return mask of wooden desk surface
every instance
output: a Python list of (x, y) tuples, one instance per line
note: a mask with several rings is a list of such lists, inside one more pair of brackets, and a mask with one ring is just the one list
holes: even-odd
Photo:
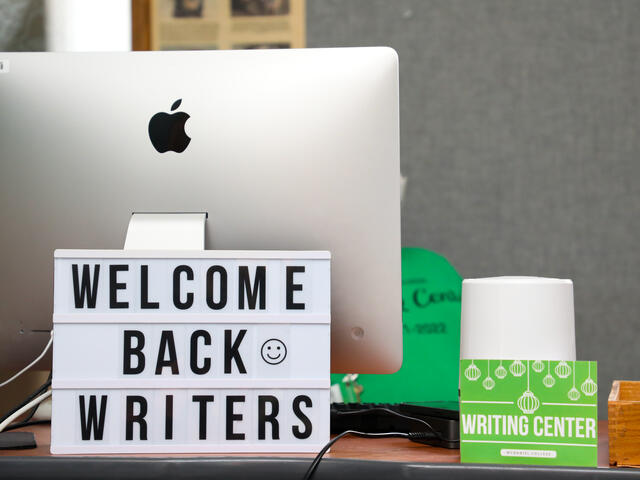
[[(433, 447), (412, 442), (408, 440), (399, 438), (392, 438), (372, 439), (347, 436), (336, 443), (326, 458), (340, 458), (393, 461), (416, 463), (460, 463), (460, 451)], [(39, 425), (14, 431), (31, 431), (36, 435), (37, 448), (24, 450), (0, 450), (0, 456), (52, 456), (49, 450), (50, 444), (50, 425)], [(599, 421), (598, 462), (599, 467), (608, 467), (608, 430), (606, 421)], [(99, 456), (125, 457), (129, 456), (185, 458), (194, 457), (226, 457), (249, 456), (245, 454), (141, 454), (133, 455), (116, 454)], [(250, 454), (251, 457), (285, 457), (289, 458), (304, 457), (313, 457), (313, 454), (285, 454)]]

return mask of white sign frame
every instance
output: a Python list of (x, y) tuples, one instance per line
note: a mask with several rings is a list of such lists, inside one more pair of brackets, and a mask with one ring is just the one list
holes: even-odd
[[(53, 399), (51, 453), (58, 454), (127, 453), (200, 453), (317, 452), (329, 439), (330, 303), (330, 252), (265, 251), (61, 250), (54, 253), (54, 304)], [(266, 353), (269, 347), (285, 351), (284, 355)], [(104, 421), (99, 420), (104, 401)]]

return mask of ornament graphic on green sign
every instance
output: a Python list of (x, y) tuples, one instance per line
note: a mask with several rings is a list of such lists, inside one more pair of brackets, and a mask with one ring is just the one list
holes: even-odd
[(525, 370), (527, 370), (524, 365), (520, 360), (516, 360), (510, 365), (509, 370), (513, 376), (518, 377), (522, 376), (525, 372)]
[(575, 401), (579, 400), (580, 396), (580, 392), (576, 389), (575, 384), (575, 361), (573, 364), (573, 385), (571, 389), (569, 391), (567, 395), (570, 400)]
[(467, 379), (471, 381), (476, 381), (481, 376), (481, 372), (479, 368), (474, 364), (472, 360), (470, 365), (465, 369), (464, 373)]
[(529, 368), (529, 363), (527, 360), (527, 386), (526, 390), (518, 400), (517, 403), (518, 406), (523, 413), (527, 414), (531, 414), (535, 412), (539, 407), (540, 403), (536, 396), (532, 393), (530, 389)]
[(556, 375), (560, 378), (564, 379), (568, 377), (571, 373), (571, 368), (566, 362), (562, 361), (558, 363), (558, 364), (555, 368)]
[(581, 388), (582, 392), (586, 395), (588, 396), (592, 396), (597, 393), (597, 385), (591, 378), (591, 370), (590, 365), (589, 363), (588, 372), (588, 378), (582, 383)]
[(550, 388), (555, 384), (555, 379), (551, 373), (550, 365), (550, 361), (547, 361), (548, 366), (547, 370), (547, 374), (543, 379), (543, 383), (545, 387)]
[(543, 371), (544, 369), (544, 364), (541, 360), (537, 360), (533, 363), (532, 367), (535, 372), (539, 373)]
[(507, 371), (504, 367), (501, 359), (499, 365), (496, 369), (494, 373), (497, 378), (500, 379), (504, 379), (506, 376), (508, 372)]
[(483, 381), (483, 386), (486, 390), (490, 390), (494, 388), (495, 386), (495, 381), (491, 378), (490, 373), (490, 360), (487, 360), (487, 376)]

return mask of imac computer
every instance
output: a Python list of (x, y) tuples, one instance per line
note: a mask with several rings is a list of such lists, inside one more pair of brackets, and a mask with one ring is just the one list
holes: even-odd
[(101, 53), (2, 53), (0, 77), (0, 370), (11, 371), (29, 363), (47, 343), (52, 326), (53, 258), (54, 249), (123, 249), (128, 223), (133, 212), (207, 212), (205, 249), (245, 250), (329, 250), (332, 255), (332, 309), (331, 372), (390, 373), (399, 369), (402, 359), (398, 62), (396, 53), (387, 47), (258, 51)]

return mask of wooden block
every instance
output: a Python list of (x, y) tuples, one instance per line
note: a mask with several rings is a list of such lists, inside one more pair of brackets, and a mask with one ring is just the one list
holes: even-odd
[(619, 466), (640, 467), (640, 381), (623, 381), (615, 380), (608, 399), (608, 405), (609, 453), (609, 465)]

